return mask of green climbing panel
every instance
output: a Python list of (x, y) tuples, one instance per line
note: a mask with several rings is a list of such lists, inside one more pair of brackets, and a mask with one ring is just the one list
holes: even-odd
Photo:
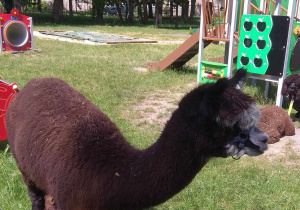
[(214, 62), (202, 61), (200, 63), (200, 69), (198, 81), (201, 83), (212, 82), (214, 82), (219, 79), (227, 76), (227, 64), (218, 63)]
[(237, 67), (238, 69), (243, 67), (247, 68), (248, 72), (258, 74), (264, 75), (269, 67), (269, 62), (267, 56), (271, 48), (272, 44), (269, 35), (271, 31), (272, 27), (272, 20), (271, 16), (267, 15), (243, 15), (241, 20), (240, 35), (238, 53)]

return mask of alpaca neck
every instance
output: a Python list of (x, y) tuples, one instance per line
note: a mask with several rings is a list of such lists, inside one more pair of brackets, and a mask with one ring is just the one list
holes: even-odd
[(124, 180), (119, 182), (120, 185), (116, 188), (124, 189), (125, 194), (118, 196), (121, 197), (126, 197), (123, 199), (127, 202), (131, 200), (132, 203), (122, 204), (122, 206), (135, 207), (133, 204), (139, 203), (138, 206), (145, 207), (156, 205), (165, 201), (177, 193), (190, 183), (197, 173), (205, 164), (207, 160), (204, 156), (195, 151), (195, 148), (193, 144), (194, 140), (191, 139), (182, 132), (180, 130), (185, 128), (180, 127), (181, 123), (180, 113), (175, 111), (160, 137), (152, 146), (142, 151), (131, 152), (131, 154), (128, 158), (118, 174), (121, 177), (115, 177), (121, 180), (122, 176), (126, 177)]

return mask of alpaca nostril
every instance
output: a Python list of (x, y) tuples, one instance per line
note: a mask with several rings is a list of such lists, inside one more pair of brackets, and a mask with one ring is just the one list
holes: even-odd
[(261, 142), (267, 144), (267, 143), (269, 139), (268, 135), (265, 136), (265, 137), (261, 139)]

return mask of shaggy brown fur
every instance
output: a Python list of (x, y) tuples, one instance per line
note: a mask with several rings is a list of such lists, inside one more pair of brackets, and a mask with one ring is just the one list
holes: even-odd
[[(193, 90), (182, 99), (177, 110), (175, 110), (158, 140), (151, 146), (144, 150), (138, 150), (134, 148), (126, 141), (117, 127), (108, 117), (82, 95), (62, 81), (57, 79), (33, 79), (22, 89), (9, 106), (7, 113), (7, 125), (8, 139), (11, 149), (28, 190), (32, 205), (32, 209), (45, 209), (45, 199), (47, 207), (66, 210), (73, 209), (87, 210), (102, 209), (140, 209), (160, 204), (173, 196), (190, 183), (195, 176), (211, 157), (219, 156), (224, 157), (237, 154), (260, 155), (267, 149), (267, 136), (254, 127), (249, 134), (249, 138), (241, 148), (239, 142), (233, 141), (238, 134), (255, 126), (258, 121), (259, 113), (252, 98), (235, 89), (236, 84), (245, 75), (245, 71), (240, 71), (230, 80), (224, 78), (213, 84), (205, 84)], [(51, 204), (53, 198), (54, 204)]]
[(285, 78), (282, 89), (282, 95), (290, 101), (293, 99), (294, 101), (293, 107), (297, 112), (294, 116), (300, 120), (300, 74), (293, 74), (295, 75), (291, 75)]
[(272, 144), (277, 142), (281, 139), (280, 138), (286, 135), (287, 136), (291, 136), (295, 135), (295, 128), (291, 119), (283, 109), (277, 106), (273, 105), (269, 106), (265, 106), (260, 108), (261, 116), (258, 126), (263, 132), (268, 134), (269, 135), (269, 139), (268, 144)]

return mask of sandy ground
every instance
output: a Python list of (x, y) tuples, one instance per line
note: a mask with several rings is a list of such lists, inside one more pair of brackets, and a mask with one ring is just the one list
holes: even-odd
[(270, 144), (269, 147), (268, 151), (265, 152), (265, 155), (286, 155), (287, 146), (288, 147), (294, 151), (291, 152), (294, 152), (300, 155), (300, 130), (298, 127), (296, 130), (296, 134), (293, 136), (286, 136), (280, 139), (280, 141), (274, 144)]

